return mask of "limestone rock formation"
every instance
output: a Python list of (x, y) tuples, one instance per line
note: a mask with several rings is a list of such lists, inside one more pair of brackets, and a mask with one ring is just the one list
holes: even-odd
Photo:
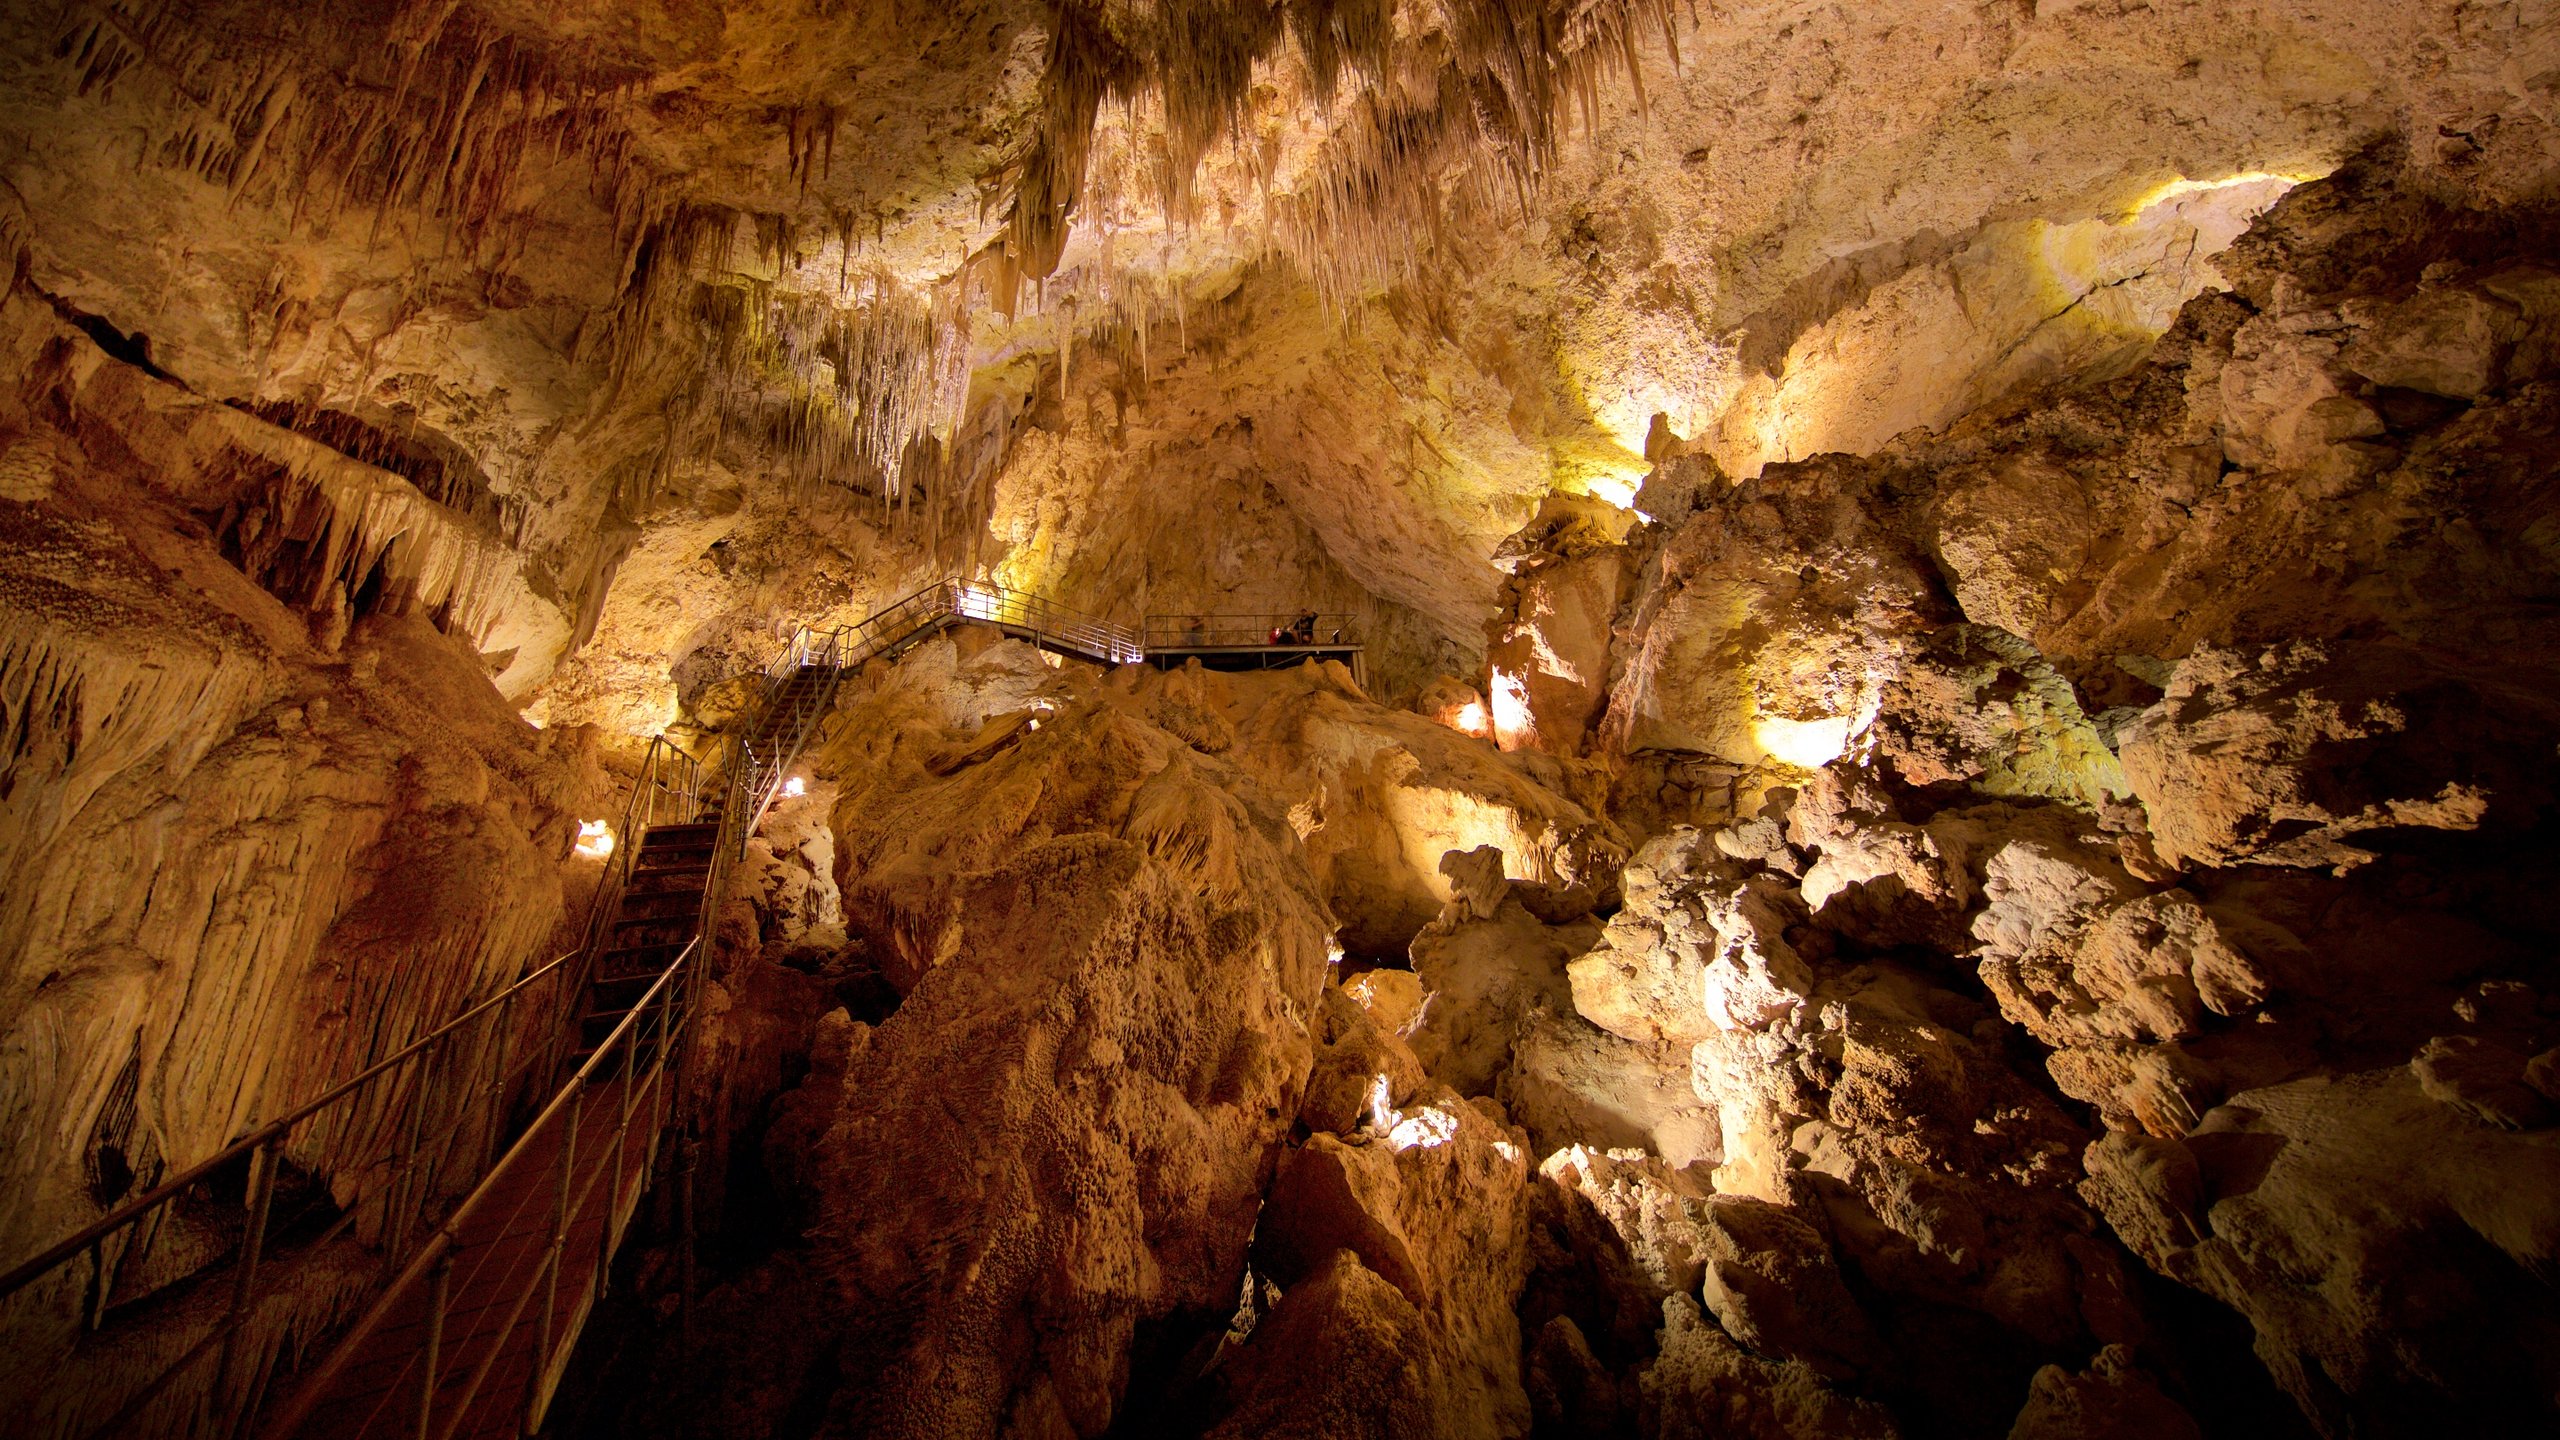
[[(644, 1115), (609, 1222), (523, 1220), (602, 1277), (558, 1305), (466, 1295), (472, 1324), (578, 1341), (455, 1431), (626, 1436), (1975, 1437), (2542, 1434), (2560, 1424), (2560, 470), (2560, 18), (2482, 0), (1843, 6), (1602, 0), (589, 5), (72, 0), (0, 15), (0, 1269), (116, 1215), (0, 1293), (0, 1405), (31, 1435), (269, 1433), (364, 1315), (496, 1272), (409, 1269), (509, 1151), (576, 1172), (540, 1116)], [(276, 1146), (119, 1209), (532, 973), (562, 978)], [(673, 956), (663, 1033), (575, 1073)]]

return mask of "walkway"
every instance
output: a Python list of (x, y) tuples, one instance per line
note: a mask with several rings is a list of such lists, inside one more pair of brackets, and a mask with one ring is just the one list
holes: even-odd
[(1352, 671), (1355, 681), (1366, 684), (1365, 651), (1354, 615), (1338, 613), (1301, 612), (1292, 614), (1150, 614), (1144, 623), (1143, 648), (1147, 663), (1161, 669), (1173, 669), (1196, 658), (1208, 670), (1240, 671), (1284, 668), (1312, 660), (1341, 662)]
[(954, 624), (982, 623), (1039, 647), (1105, 665), (1144, 663), (1170, 669), (1197, 658), (1206, 668), (1228, 670), (1277, 669), (1311, 659), (1341, 661), (1365, 684), (1365, 651), (1356, 617), (1345, 613), (1243, 614), (1149, 614), (1140, 629), (1105, 621), (1029, 593), (986, 582), (945, 579), (926, 586), (878, 610), (859, 623), (827, 630), (802, 629), (768, 675), (769, 688), (797, 676), (804, 685), (820, 670), (832, 677), (877, 657), (897, 657)]
[[(678, 1130), (686, 1022), (712, 939), (711, 899), (831, 707), (843, 676), (871, 659), (898, 656), (951, 625), (973, 622), (1092, 663), (1262, 668), (1324, 657), (1359, 666), (1360, 646), (1347, 616), (1150, 616), (1143, 632), (996, 585), (947, 579), (920, 589), (851, 626), (800, 631), (769, 667), (754, 715), (714, 762), (697, 761), (661, 736), (645, 754), (580, 948), (0, 1276), (0, 1304), (43, 1285), (48, 1296), (77, 1298), (93, 1325), (110, 1314), (121, 1275), (140, 1269), (171, 1203), (198, 1205), (212, 1176), (247, 1170), (239, 1252), (188, 1287), (222, 1286), (229, 1301), (127, 1389), (78, 1398), (55, 1418), (66, 1437), (135, 1433), (283, 1437), (510, 1437), (538, 1429), (620, 1245)], [(375, 1257), (398, 1274), (310, 1369), (269, 1377), (243, 1344), (295, 1290), (299, 1266), (345, 1263), (349, 1255)], [(308, 1234), (310, 1215), (273, 1213), (277, 1168), (290, 1149), (360, 1113), (408, 1116), (395, 1149), (337, 1177), (356, 1194), (318, 1236), (277, 1251), (276, 1238)], [(518, 1130), (505, 1101), (528, 1092), (548, 1098)]]

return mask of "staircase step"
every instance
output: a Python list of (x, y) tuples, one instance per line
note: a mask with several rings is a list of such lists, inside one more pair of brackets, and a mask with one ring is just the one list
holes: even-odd
[[(614, 972), (609, 978), (622, 978), (625, 974), (642, 973), (653, 975), (664, 967), (666, 963), (687, 941), (680, 940), (622, 946), (598, 952), (596, 969), (600, 977), (609, 970)], [(617, 960), (627, 960), (647, 956), (645, 969), (625, 972), (608, 963)]]
[(635, 866), (630, 873), (631, 880), (647, 879), (658, 880), (689, 880), (698, 886), (707, 877), (711, 867), (706, 863), (688, 863), (672, 865), (650, 866)]
[(660, 970), (652, 970), (627, 974), (597, 975), (591, 983), (595, 988), (610, 985), (643, 989), (656, 980)]

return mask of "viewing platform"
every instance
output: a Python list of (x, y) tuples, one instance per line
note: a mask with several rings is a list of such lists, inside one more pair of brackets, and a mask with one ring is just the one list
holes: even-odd
[(1195, 658), (1206, 668), (1230, 672), (1285, 668), (1310, 659), (1339, 661), (1350, 669), (1356, 682), (1366, 685), (1364, 647), (1353, 614), (1301, 612), (1268, 614), (1149, 614), (1143, 622), (1143, 645), (1145, 662), (1160, 669), (1173, 669)]
[[(1161, 613), (1148, 615), (1138, 627), (1107, 621), (1026, 592), (983, 581), (947, 579), (924, 586), (851, 624), (822, 629), (802, 627), (769, 672), (768, 687), (775, 702), (770, 717), (805, 722), (810, 707), (781, 705), (795, 676), (823, 710), (831, 689), (821, 694), (808, 682), (811, 676), (833, 677), (875, 658), (894, 659), (954, 624), (975, 622), (1040, 647), (1104, 665), (1143, 663), (1169, 670), (1195, 658), (1206, 668), (1230, 672), (1286, 668), (1310, 659), (1340, 661), (1365, 686), (1365, 648), (1353, 613), (1308, 611), (1254, 614)], [(775, 747), (760, 734), (750, 748), (760, 758)], [(765, 795), (758, 793), (752, 814), (760, 816)]]

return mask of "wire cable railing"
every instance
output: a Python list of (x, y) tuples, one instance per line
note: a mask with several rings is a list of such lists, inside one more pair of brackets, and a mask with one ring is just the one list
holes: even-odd
[[(499, 1162), (519, 1094), (540, 1092), (562, 1071), (595, 961), (648, 828), (699, 816), (725, 776), (660, 738), (644, 754), (577, 950), (561, 955), (414, 1040), (0, 1274), (0, 1314), (21, 1337), (77, 1305), (78, 1347), (109, 1347), (119, 1359), (81, 1368), (132, 1383), (48, 1388), (42, 1413), (19, 1416), (27, 1432), (71, 1440), (127, 1434), (237, 1436), (257, 1409), (288, 1335), (327, 1323), (328, 1297), (347, 1289), (347, 1271), (397, 1269), (454, 1194)], [(172, 1233), (200, 1233), (217, 1224), (238, 1231), (230, 1253), (177, 1278), (152, 1281), (154, 1253)], [(309, 1299), (280, 1320), (273, 1313), (279, 1300)], [(217, 1306), (205, 1303), (215, 1286), (227, 1291)]]
[(1166, 650), (1285, 648), (1349, 648), (1361, 645), (1356, 615), (1302, 611), (1283, 613), (1150, 613), (1143, 621), (1143, 645), (1149, 653)]
[[(288, 1349), (328, 1322), (331, 1302), (301, 1304), (304, 1268), (330, 1257), (396, 1276), (295, 1389), (268, 1434), (286, 1436), (349, 1396), (338, 1392), (369, 1346), (394, 1333), (415, 1347), (398, 1368), (417, 1392), (391, 1429), (426, 1438), (459, 1434), (482, 1401), (520, 1383), (523, 1426), (536, 1426), (640, 1196), (681, 1092), (682, 1038), (724, 874), (826, 713), (843, 672), (963, 620), (987, 623), (1104, 663), (1138, 663), (1155, 644), (1350, 645), (1348, 616), (1150, 616), (1144, 630), (1097, 619), (1037, 596), (981, 582), (946, 580), (927, 585), (849, 626), (799, 630), (765, 669), (762, 707), (714, 764), (698, 760), (661, 735), (644, 752), (577, 951), (549, 962), (409, 1044), (0, 1275), (0, 1317), (77, 1300), (84, 1331), (183, 1289), (198, 1300), (219, 1279), (229, 1295), (173, 1347), (174, 1357), (119, 1393), (75, 1396), (67, 1414), (37, 1417), (39, 1432), (69, 1440), (122, 1433), (243, 1436)], [(655, 827), (704, 823), (717, 808), (718, 827), (689, 939), (522, 1131), (510, 1130), (514, 1098), (559, 1074), (648, 833)], [(180, 1203), (237, 1203), (240, 1235), (231, 1256), (121, 1302), (119, 1282), (148, 1259), (165, 1221)], [(556, 1164), (547, 1245), (504, 1247), (523, 1236), (523, 1176)], [(479, 1309), (467, 1334), (444, 1333), (457, 1293), (506, 1309), (494, 1330)], [(329, 1435), (365, 1433), (387, 1423), (379, 1404), (351, 1431), (333, 1408)], [(236, 1202), (210, 1194), (224, 1175), (242, 1179)], [(280, 1325), (261, 1324), (280, 1296), (296, 1306)], [(459, 1177), (478, 1177), (458, 1206), (444, 1207)], [(565, 1258), (573, 1242), (593, 1245), (591, 1266)], [(415, 1334), (392, 1323), (414, 1311)], [(516, 1343), (532, 1313), (531, 1345)]]
[[(261, 1433), (274, 1440), (305, 1432), (338, 1440), (392, 1434), (441, 1440), (479, 1431), (481, 1419), (502, 1418), (501, 1434), (530, 1434), (538, 1427), (588, 1313), (609, 1286), (610, 1264), (643, 1195), (685, 1088), (686, 1026), (731, 857), (742, 848), (743, 801), (750, 768), (748, 741), (739, 735), (718, 766), (645, 762), (628, 815), (635, 854), (652, 825), (696, 823), (717, 802), (719, 818), (686, 942), (368, 1309), (334, 1343), (323, 1362), (301, 1379)], [(548, 1220), (526, 1228), (545, 1206)]]
[(606, 948), (609, 929), (641, 853), (643, 836), (654, 826), (690, 822), (700, 816), (726, 774), (706, 766), (661, 733), (645, 750), (618, 830), (613, 832), (615, 846), (591, 900), (578, 954), (580, 985), (592, 980), (595, 958)]
[[(1037, 595), (988, 582), (947, 579), (931, 583), (878, 609), (862, 620), (830, 631), (802, 633), (837, 637), (839, 664), (855, 665), (882, 653), (892, 653), (942, 623), (952, 620), (971, 620), (1029, 633), (1035, 639), (1107, 664), (1141, 663), (1145, 656), (1138, 630), (1078, 611)], [(794, 647), (818, 642), (795, 637)]]
[[(282, 1404), (262, 1432), (270, 1440), (302, 1434), (324, 1413), (332, 1440), (396, 1434), (442, 1439), (462, 1433), (485, 1408), (522, 1417), (507, 1433), (531, 1434), (539, 1425), (585, 1314), (609, 1286), (610, 1261), (637, 1207), (677, 1100), (682, 1036), (690, 1014), (702, 941), (698, 935), (669, 963), (601, 1045), (566, 1081), (473, 1190), (422, 1243), (401, 1272)], [(464, 1295), (472, 1301), (470, 1324), (453, 1325)], [(383, 1373), (357, 1377), (369, 1364)]]
[[(159, 1348), (166, 1363), (102, 1370), (135, 1381), (128, 1387), (65, 1387), (58, 1412), (18, 1418), (28, 1432), (61, 1435), (233, 1435), (256, 1407), (274, 1361), (273, 1332), (261, 1337), (253, 1323), (308, 1270), (350, 1258), (336, 1242), (348, 1237), (378, 1249), (381, 1263), (395, 1266), (440, 1206), (456, 1173), (480, 1174), (506, 1137), (508, 1101), (518, 1088), (557, 1072), (557, 1037), (567, 1029), (574, 955), (562, 955), (471, 1006), (425, 1035), (246, 1134), (0, 1275), (0, 1307), (58, 1306), (79, 1285), (82, 1332), (99, 1331), (112, 1305), (120, 1316), (167, 1308), (202, 1332)], [(213, 1181), (245, 1166), (237, 1245), (226, 1259), (115, 1306), (121, 1282), (144, 1271), (173, 1214), (221, 1205)], [(298, 1153), (327, 1173), (298, 1188), (279, 1211), (279, 1176)], [(201, 1297), (219, 1282), (229, 1293), (207, 1318)]]

